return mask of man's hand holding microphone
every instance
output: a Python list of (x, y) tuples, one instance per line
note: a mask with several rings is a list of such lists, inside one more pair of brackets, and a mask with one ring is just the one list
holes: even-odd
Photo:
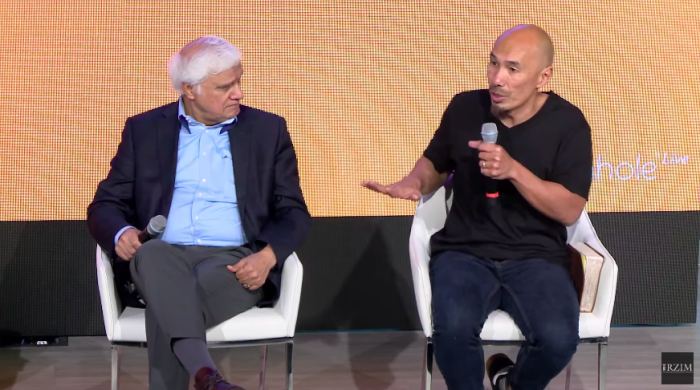
[(130, 228), (125, 231), (121, 235), (115, 248), (117, 255), (121, 258), (127, 261), (131, 260), (136, 252), (142, 244), (139, 240), (139, 234), (142, 232), (134, 228)]
[(142, 244), (164, 232), (167, 223), (167, 219), (163, 215), (159, 215), (152, 218), (149, 222), (147, 228), (142, 231), (132, 228), (126, 229), (119, 238), (115, 250), (118, 256), (126, 261), (130, 261)]

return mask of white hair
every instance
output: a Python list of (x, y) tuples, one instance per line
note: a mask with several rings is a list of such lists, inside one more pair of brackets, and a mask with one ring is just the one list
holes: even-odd
[(241, 52), (224, 39), (214, 36), (205, 36), (189, 43), (171, 57), (168, 63), (168, 72), (173, 88), (180, 94), (184, 94), (183, 84), (191, 86), (195, 88), (195, 92), (199, 92), (200, 84), (205, 81), (209, 74), (216, 74), (232, 68), (239, 65), (241, 60)]

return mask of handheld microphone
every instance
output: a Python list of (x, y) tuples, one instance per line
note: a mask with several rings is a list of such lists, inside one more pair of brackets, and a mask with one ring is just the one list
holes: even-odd
[[(482, 125), (481, 134), (483, 142), (492, 144), (496, 143), (498, 136), (498, 131), (496, 123), (489, 122)], [(486, 178), (485, 184), (486, 192), (486, 197), (490, 199), (496, 199), (499, 197), (498, 186), (498, 182), (491, 178)]]
[(167, 219), (161, 215), (159, 215), (154, 217), (150, 220), (148, 225), (138, 236), (139, 242), (143, 243), (155, 237), (164, 232), (167, 223)]

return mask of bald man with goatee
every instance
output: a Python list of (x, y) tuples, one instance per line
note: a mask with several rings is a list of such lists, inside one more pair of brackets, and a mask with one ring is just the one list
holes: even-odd
[[(581, 215), (587, 200), (591, 183), (592, 143), (589, 124), (579, 109), (554, 92), (541, 92), (552, 78), (554, 49), (549, 35), (536, 25), (521, 25), (508, 30), (497, 39), (488, 57), (487, 76), (489, 88), (457, 94), (451, 101), (433, 138), (412, 171), (396, 184), (384, 185), (371, 181), (362, 184), (368, 188), (391, 197), (413, 200), (434, 192), (452, 173), (455, 199), (444, 228), (432, 237), (430, 275), (432, 284), (433, 338), (437, 363), (450, 390), (482, 390), (485, 370), (494, 390), (543, 390), (571, 361), (578, 344), (579, 302), (568, 267), (566, 226), (572, 225)], [(511, 316), (527, 340), (520, 349), (515, 363), (503, 354), (492, 355), (485, 365), (480, 333), (488, 315), (496, 309), (504, 310)], [(481, 133), (482, 124), (493, 122), (499, 131), (497, 144), (483, 143)], [(489, 199), (485, 193), (495, 181), (498, 197)]]

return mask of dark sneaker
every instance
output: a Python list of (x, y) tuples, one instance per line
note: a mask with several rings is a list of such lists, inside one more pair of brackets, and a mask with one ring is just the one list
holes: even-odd
[(513, 361), (505, 354), (500, 353), (492, 356), (486, 361), (486, 372), (493, 390), (509, 390), (508, 377), (508, 372), (514, 365)]

